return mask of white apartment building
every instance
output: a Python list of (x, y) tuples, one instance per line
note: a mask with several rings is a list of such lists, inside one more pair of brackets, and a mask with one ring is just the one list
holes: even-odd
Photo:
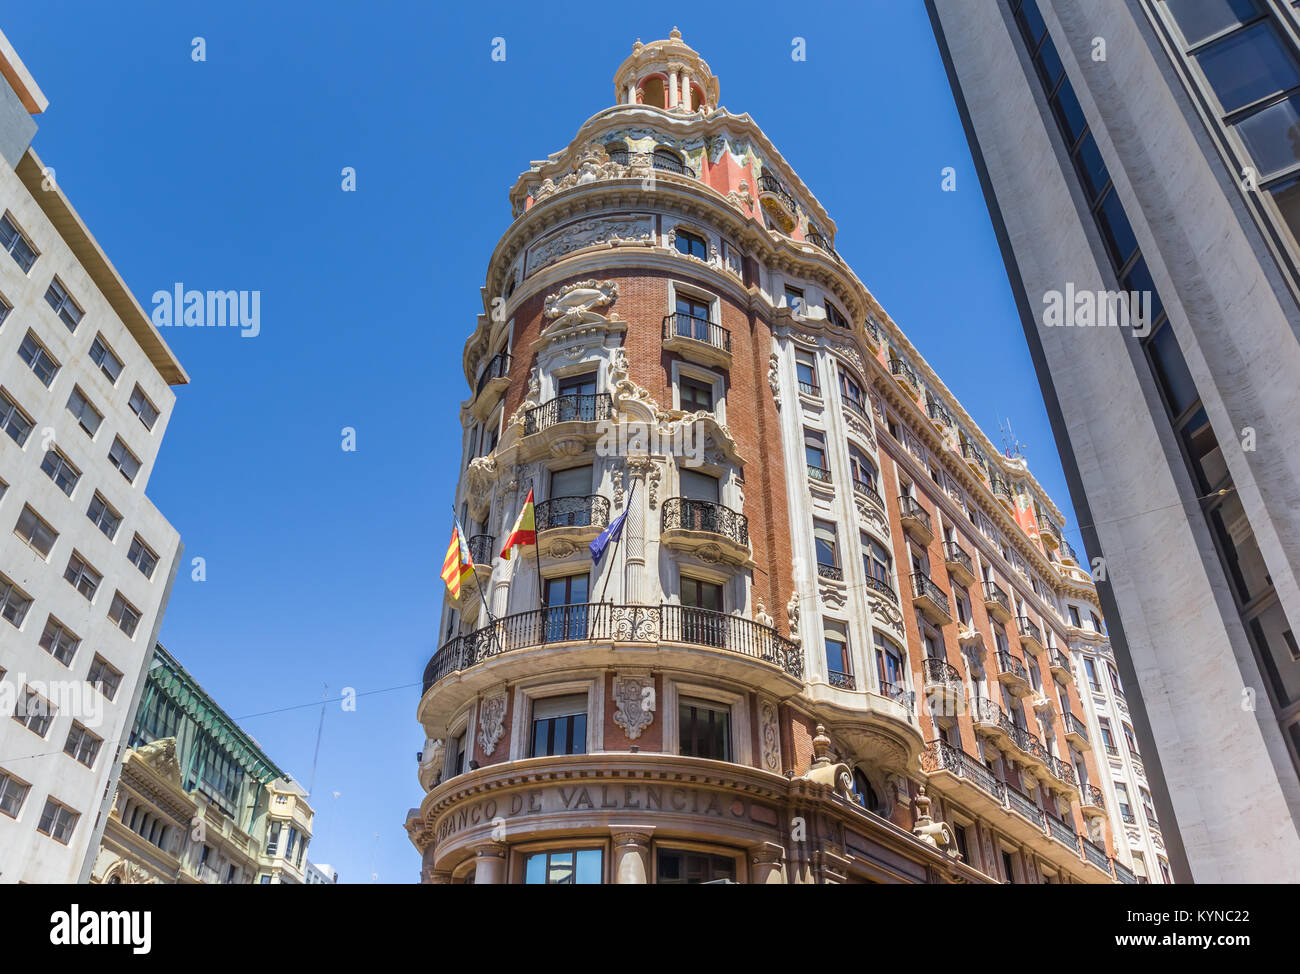
[(36, 115), (48, 102), (4, 36), (0, 38), (0, 250), (0, 473), (0, 708), (0, 883), (85, 881), (102, 831), (107, 799), (114, 794), (119, 760), (177, 567), (181, 546), (178, 534), (144, 494), (174, 405), (172, 386), (187, 383), (186, 373), (30, 145)]

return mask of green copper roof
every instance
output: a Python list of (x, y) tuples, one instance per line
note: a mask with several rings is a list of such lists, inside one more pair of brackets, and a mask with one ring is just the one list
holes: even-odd
[(189, 717), (232, 755), (251, 776), (264, 783), (279, 777), (288, 777), (205, 691), (187, 670), (160, 645), (156, 643), (153, 663), (148, 678)]

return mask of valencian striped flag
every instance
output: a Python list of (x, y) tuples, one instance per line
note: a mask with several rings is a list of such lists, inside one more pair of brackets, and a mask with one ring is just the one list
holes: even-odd
[(458, 523), (453, 523), (453, 532), (445, 558), (441, 576), (445, 581), (453, 599), (458, 599), (462, 581), (474, 568), (468, 545)]
[(512, 530), (507, 538), (500, 554), (503, 559), (509, 559), (513, 548), (517, 546), (527, 546), (536, 544), (536, 527), (534, 497), (531, 488), (526, 498), (524, 505)]

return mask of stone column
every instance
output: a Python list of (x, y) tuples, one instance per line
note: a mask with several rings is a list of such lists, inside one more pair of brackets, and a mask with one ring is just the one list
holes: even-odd
[(504, 884), (506, 880), (506, 844), (494, 841), (474, 847), (476, 860), (475, 884)]
[(649, 883), (650, 858), (649, 843), (654, 827), (613, 825), (611, 829), (614, 855), (613, 866), (613, 883), (618, 884), (629, 884), (644, 885)]
[(674, 109), (677, 107), (679, 100), (678, 66), (671, 66), (669, 72), (668, 99), (668, 109)]
[(637, 104), (637, 95), (635, 83), (628, 83), (626, 92), (627, 104)]
[(622, 544), (625, 550), (625, 565), (623, 603), (628, 604), (643, 604), (647, 601), (645, 540), (646, 528), (646, 513), (649, 503), (649, 474), (654, 462), (645, 457), (631, 457), (624, 463), (628, 484), (628, 497), (629, 511), (624, 527)]
[(780, 845), (770, 842), (764, 842), (751, 847), (749, 851), (751, 867), (750, 884), (786, 884), (786, 879), (784, 866), (785, 850)]
[(691, 109), (691, 100), (690, 87), (691, 76), (688, 68), (683, 72), (681, 86), (681, 94), (680, 99), (683, 106), (684, 110), (689, 112)]

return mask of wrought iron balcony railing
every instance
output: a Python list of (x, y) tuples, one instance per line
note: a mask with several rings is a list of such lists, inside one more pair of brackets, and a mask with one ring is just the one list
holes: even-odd
[(551, 606), (503, 617), (484, 627), (448, 641), (432, 656), (424, 672), (423, 691), (453, 672), (463, 671), (496, 656), (560, 642), (671, 643), (709, 647), (776, 666), (794, 678), (803, 678), (803, 650), (771, 628), (750, 620), (715, 611), (679, 605), (617, 605), (610, 603), (587, 603), (574, 605)]
[(1009, 673), (1023, 681), (1028, 682), (1028, 677), (1022, 662), (1004, 649), (996, 653), (1000, 672)]
[(829, 484), (832, 483), (832, 475), (829, 469), (812, 464), (808, 464), (807, 467), (809, 479), (821, 483)]
[(1051, 760), (1049, 765), (1054, 776), (1065, 783), (1072, 785), (1077, 785), (1077, 776), (1073, 767), (1067, 762), (1054, 755), (1049, 755)]
[(493, 379), (508, 377), (511, 366), (511, 357), (509, 353), (501, 352), (491, 358), (478, 378), (475, 393), (476, 398), (481, 393), (487, 382)]
[(1101, 808), (1105, 808), (1104, 794), (1101, 789), (1093, 785), (1089, 784), (1083, 788), (1083, 804)]
[(865, 402), (850, 395), (842, 393), (841, 397), (841, 401), (845, 408), (863, 418), (869, 420), (869, 412)]
[(900, 359), (895, 358), (891, 358), (889, 363), (891, 374), (897, 378), (901, 378), (914, 388), (919, 390), (919, 381), (914, 371), (910, 365)]
[(1077, 854), (1079, 850), (1079, 836), (1072, 826), (1052, 815), (1046, 816), (1049, 833), (1054, 839), (1072, 850)]
[(993, 702), (990, 698), (977, 696), (972, 699), (973, 720), (978, 723), (990, 725), (1004, 726), (1005, 716), (1000, 706)]
[(1058, 668), (1071, 673), (1071, 668), (1069, 659), (1061, 650), (1053, 648), (1050, 655), (1051, 667)]
[(828, 672), (829, 683), (834, 687), (847, 690), (856, 690), (854, 675), (832, 671)]
[(814, 383), (810, 383), (799, 379), (798, 384), (800, 391), (810, 396), (821, 398), (821, 393), (820, 387)]
[(841, 567), (837, 565), (819, 562), (817, 566), (818, 576), (837, 581), (843, 581), (843, 571)]
[(696, 178), (696, 173), (694, 169), (675, 157), (664, 153), (657, 153), (652, 154), (652, 165), (655, 169)]
[(854, 478), (853, 487), (854, 492), (873, 502), (883, 508), (884, 504), (883, 498), (873, 485), (867, 481)]
[(953, 423), (951, 416), (937, 401), (931, 399), (927, 404), (927, 414), (931, 420), (941, 423), (945, 427), (951, 427)]
[(590, 394), (566, 394), (527, 410), (524, 417), (524, 435), (531, 435), (563, 422), (594, 422), (611, 419), (613, 412), (612, 398), (606, 393)]
[(1031, 821), (1038, 825), (1041, 830), (1044, 826), (1044, 812), (1038, 805), (1017, 789), (1008, 785), (1006, 791), (1009, 807)]
[(551, 499), (536, 505), (536, 530), (541, 531), (563, 527), (604, 527), (608, 525), (609, 511), (609, 500), (596, 494), (587, 496), (564, 496)]
[(730, 331), (707, 319), (685, 313), (680, 312), (664, 316), (662, 327), (662, 338), (667, 339), (672, 336), (692, 339), (725, 351), (731, 352), (731, 336)]
[(1079, 718), (1071, 712), (1066, 711), (1063, 715), (1063, 720), (1067, 734), (1075, 734), (1088, 741), (1088, 734), (1086, 724)]
[(1106, 872), (1111, 874), (1110, 860), (1104, 849), (1098, 846), (1087, 838), (1083, 838), (1082, 842), (1085, 858), (1091, 863)]
[(1137, 884), (1137, 878), (1134, 872), (1117, 860), (1113, 862), (1115, 878), (1122, 884)]
[(893, 586), (887, 581), (870, 574), (866, 577), (866, 586), (889, 597), (891, 601), (898, 603), (898, 596)]
[(931, 773), (941, 770), (946, 770), (957, 776), (968, 780), (1005, 807), (1007, 788), (990, 770), (968, 754), (945, 741), (936, 739), (928, 744), (927, 749), (922, 755), (921, 762), (924, 770)]
[(950, 562), (962, 566), (970, 575), (974, 576), (973, 562), (971, 556), (955, 541), (945, 541), (944, 546), (945, 559)]
[(995, 582), (986, 580), (983, 584), (984, 598), (986, 602), (991, 602), (1000, 605), (1005, 611), (1010, 612), (1010, 603), (1006, 592)]
[(923, 681), (925, 685), (938, 684), (962, 683), (961, 673), (957, 669), (945, 660), (927, 657), (921, 660), (921, 668), (923, 676)]
[(901, 495), (898, 500), (901, 517), (915, 519), (921, 523), (927, 531), (931, 529), (931, 520), (930, 515), (915, 498), (907, 495)]
[(915, 699), (915, 692), (890, 683), (882, 682), (880, 686), (880, 693), (904, 706), (910, 713), (914, 713)]
[(798, 209), (797, 202), (787, 190), (782, 182), (772, 174), (765, 172), (759, 178), (759, 192), (775, 195), (793, 215)]
[(991, 492), (996, 496), (1010, 500), (1014, 500), (1014, 496), (1010, 486), (1005, 479), (995, 475), (991, 477), (990, 484)]
[(828, 253), (833, 255), (835, 252), (829, 240), (822, 234), (815, 230), (810, 230), (805, 235), (806, 242), (810, 243)]
[(947, 612), (952, 611), (948, 593), (931, 579), (923, 572), (918, 571), (911, 574), (911, 579), (914, 593), (918, 596), (927, 597)]
[(1021, 616), (1017, 618), (1018, 633), (1023, 637), (1026, 637), (1042, 645), (1042, 631), (1029, 617)]
[(716, 502), (679, 497), (666, 500), (663, 505), (661, 526), (664, 530), (677, 529), (705, 532), (722, 536), (742, 547), (747, 547), (749, 543), (747, 516)]
[(468, 545), (471, 557), (475, 565), (491, 566), (496, 554), (495, 541), (493, 535), (481, 534), (469, 538)]

